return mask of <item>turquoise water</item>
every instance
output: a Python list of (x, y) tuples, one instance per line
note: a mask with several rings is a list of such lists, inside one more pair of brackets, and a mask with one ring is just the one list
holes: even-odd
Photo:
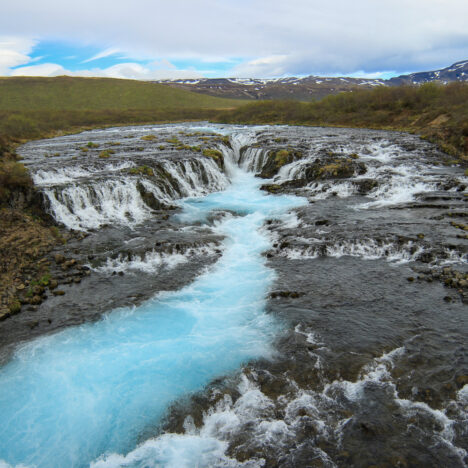
[(189, 286), (177, 292), (160, 295), (138, 307), (112, 311), (98, 322), (67, 329), (54, 335), (41, 338), (22, 346), (0, 371), (0, 459), (11, 465), (21, 464), (52, 468), (87, 466), (103, 454), (114, 453), (124, 454), (135, 449), (143, 432), (157, 425), (169, 405), (180, 397), (201, 389), (214, 378), (235, 370), (243, 363), (253, 358), (268, 356), (272, 353), (271, 342), (278, 332), (279, 324), (264, 312), (265, 299), (274, 279), (274, 272), (267, 268), (261, 253), (270, 247), (270, 240), (260, 229), (267, 217), (280, 216), (305, 201), (296, 197), (266, 195), (259, 190), (260, 181), (250, 174), (237, 171), (232, 184), (226, 191), (182, 202), (183, 210), (179, 217), (182, 222), (203, 221), (213, 210), (227, 210), (242, 214), (238, 216), (229, 214), (217, 224), (216, 230), (226, 236), (223, 255), (213, 267)]

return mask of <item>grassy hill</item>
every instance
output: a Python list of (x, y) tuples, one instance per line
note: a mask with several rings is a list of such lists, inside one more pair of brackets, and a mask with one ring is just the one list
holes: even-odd
[(52, 78), (36, 77), (10, 77), (0, 78), (0, 111), (91, 110), (117, 110), (169, 108), (186, 109), (212, 109), (231, 108), (237, 106), (236, 101), (208, 96), (182, 90), (159, 84), (132, 80), (104, 78), (85, 78), (61, 76)]

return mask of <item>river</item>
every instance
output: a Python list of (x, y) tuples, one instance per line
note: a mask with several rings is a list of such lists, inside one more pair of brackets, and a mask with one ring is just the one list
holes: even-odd
[[(428, 143), (406, 134), (361, 130), (284, 127), (250, 127), (183, 124), (98, 130), (30, 143), (19, 149), (53, 217), (67, 228), (86, 235), (57, 250), (72, 253), (92, 272), (78, 284), (63, 283), (66, 293), (0, 324), (3, 364), (0, 370), (0, 466), (74, 467), (311, 466), (366, 466), (379, 463), (394, 466), (463, 466), (467, 465), (468, 397), (467, 318), (463, 283), (466, 273), (466, 239), (460, 226), (466, 215), (466, 178), (459, 168), (439, 164), (444, 157)], [(286, 150), (293, 160), (267, 175), (269, 154)], [(448, 274), (459, 287), (446, 288)], [(40, 323), (31, 330), (29, 313)]]

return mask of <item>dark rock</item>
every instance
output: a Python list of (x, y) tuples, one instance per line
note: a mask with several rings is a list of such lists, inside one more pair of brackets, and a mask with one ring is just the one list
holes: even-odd
[(32, 291), (33, 295), (38, 296), (42, 295), (44, 292), (44, 287), (39, 285), (35, 285), (32, 289)]
[(336, 179), (340, 179), (353, 177), (355, 175), (362, 175), (367, 172), (367, 168), (363, 162), (358, 162), (351, 158), (336, 157), (335, 155), (329, 155), (323, 158), (317, 158), (314, 162), (307, 164), (304, 173), (304, 179), (308, 182), (319, 180)]
[(424, 251), (418, 256), (416, 260), (419, 261), (423, 263), (431, 263), (435, 258), (434, 253), (430, 251)]
[(30, 300), (30, 304), (34, 305), (38, 305), (42, 303), (43, 302), (43, 298), (42, 297), (38, 295), (34, 295)]
[(361, 195), (365, 195), (374, 189), (378, 187), (378, 181), (374, 179), (361, 179), (353, 181), (353, 183), (357, 189), (358, 193)]
[(56, 263), (59, 264), (61, 264), (65, 262), (66, 261), (66, 257), (63, 255), (59, 254), (55, 254), (54, 258)]

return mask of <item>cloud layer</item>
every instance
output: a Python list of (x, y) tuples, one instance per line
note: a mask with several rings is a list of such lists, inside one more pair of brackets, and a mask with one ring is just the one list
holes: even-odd
[[(373, 73), (392, 70), (397, 73), (437, 68), (468, 57), (468, 2), (464, 0), (395, 0), (388, 2), (373, 0), (331, 0), (327, 2), (312, 0), (198, 0), (194, 2), (190, 0), (136, 0), (132, 2), (117, 0), (66, 2), (55, 0), (2, 0), (0, 7), (0, 31), (10, 38), (10, 48), (0, 39), (0, 74), (73, 74), (143, 78), (200, 76), (204, 70), (168, 66), (164, 68), (154, 62), (164, 59), (174, 63), (178, 60), (197, 63), (220, 61), (226, 63), (236, 57), (236, 64), (221, 74), (234, 76), (276, 76), (285, 75)], [(67, 70), (59, 63), (28, 64), (28, 57), (35, 43), (42, 40), (65, 40), (100, 46), (100, 51), (87, 59), (81, 71)], [(122, 62), (108, 67), (98, 67), (99, 60), (111, 56), (120, 57)], [(23, 68), (11, 69), (24, 64)]]

